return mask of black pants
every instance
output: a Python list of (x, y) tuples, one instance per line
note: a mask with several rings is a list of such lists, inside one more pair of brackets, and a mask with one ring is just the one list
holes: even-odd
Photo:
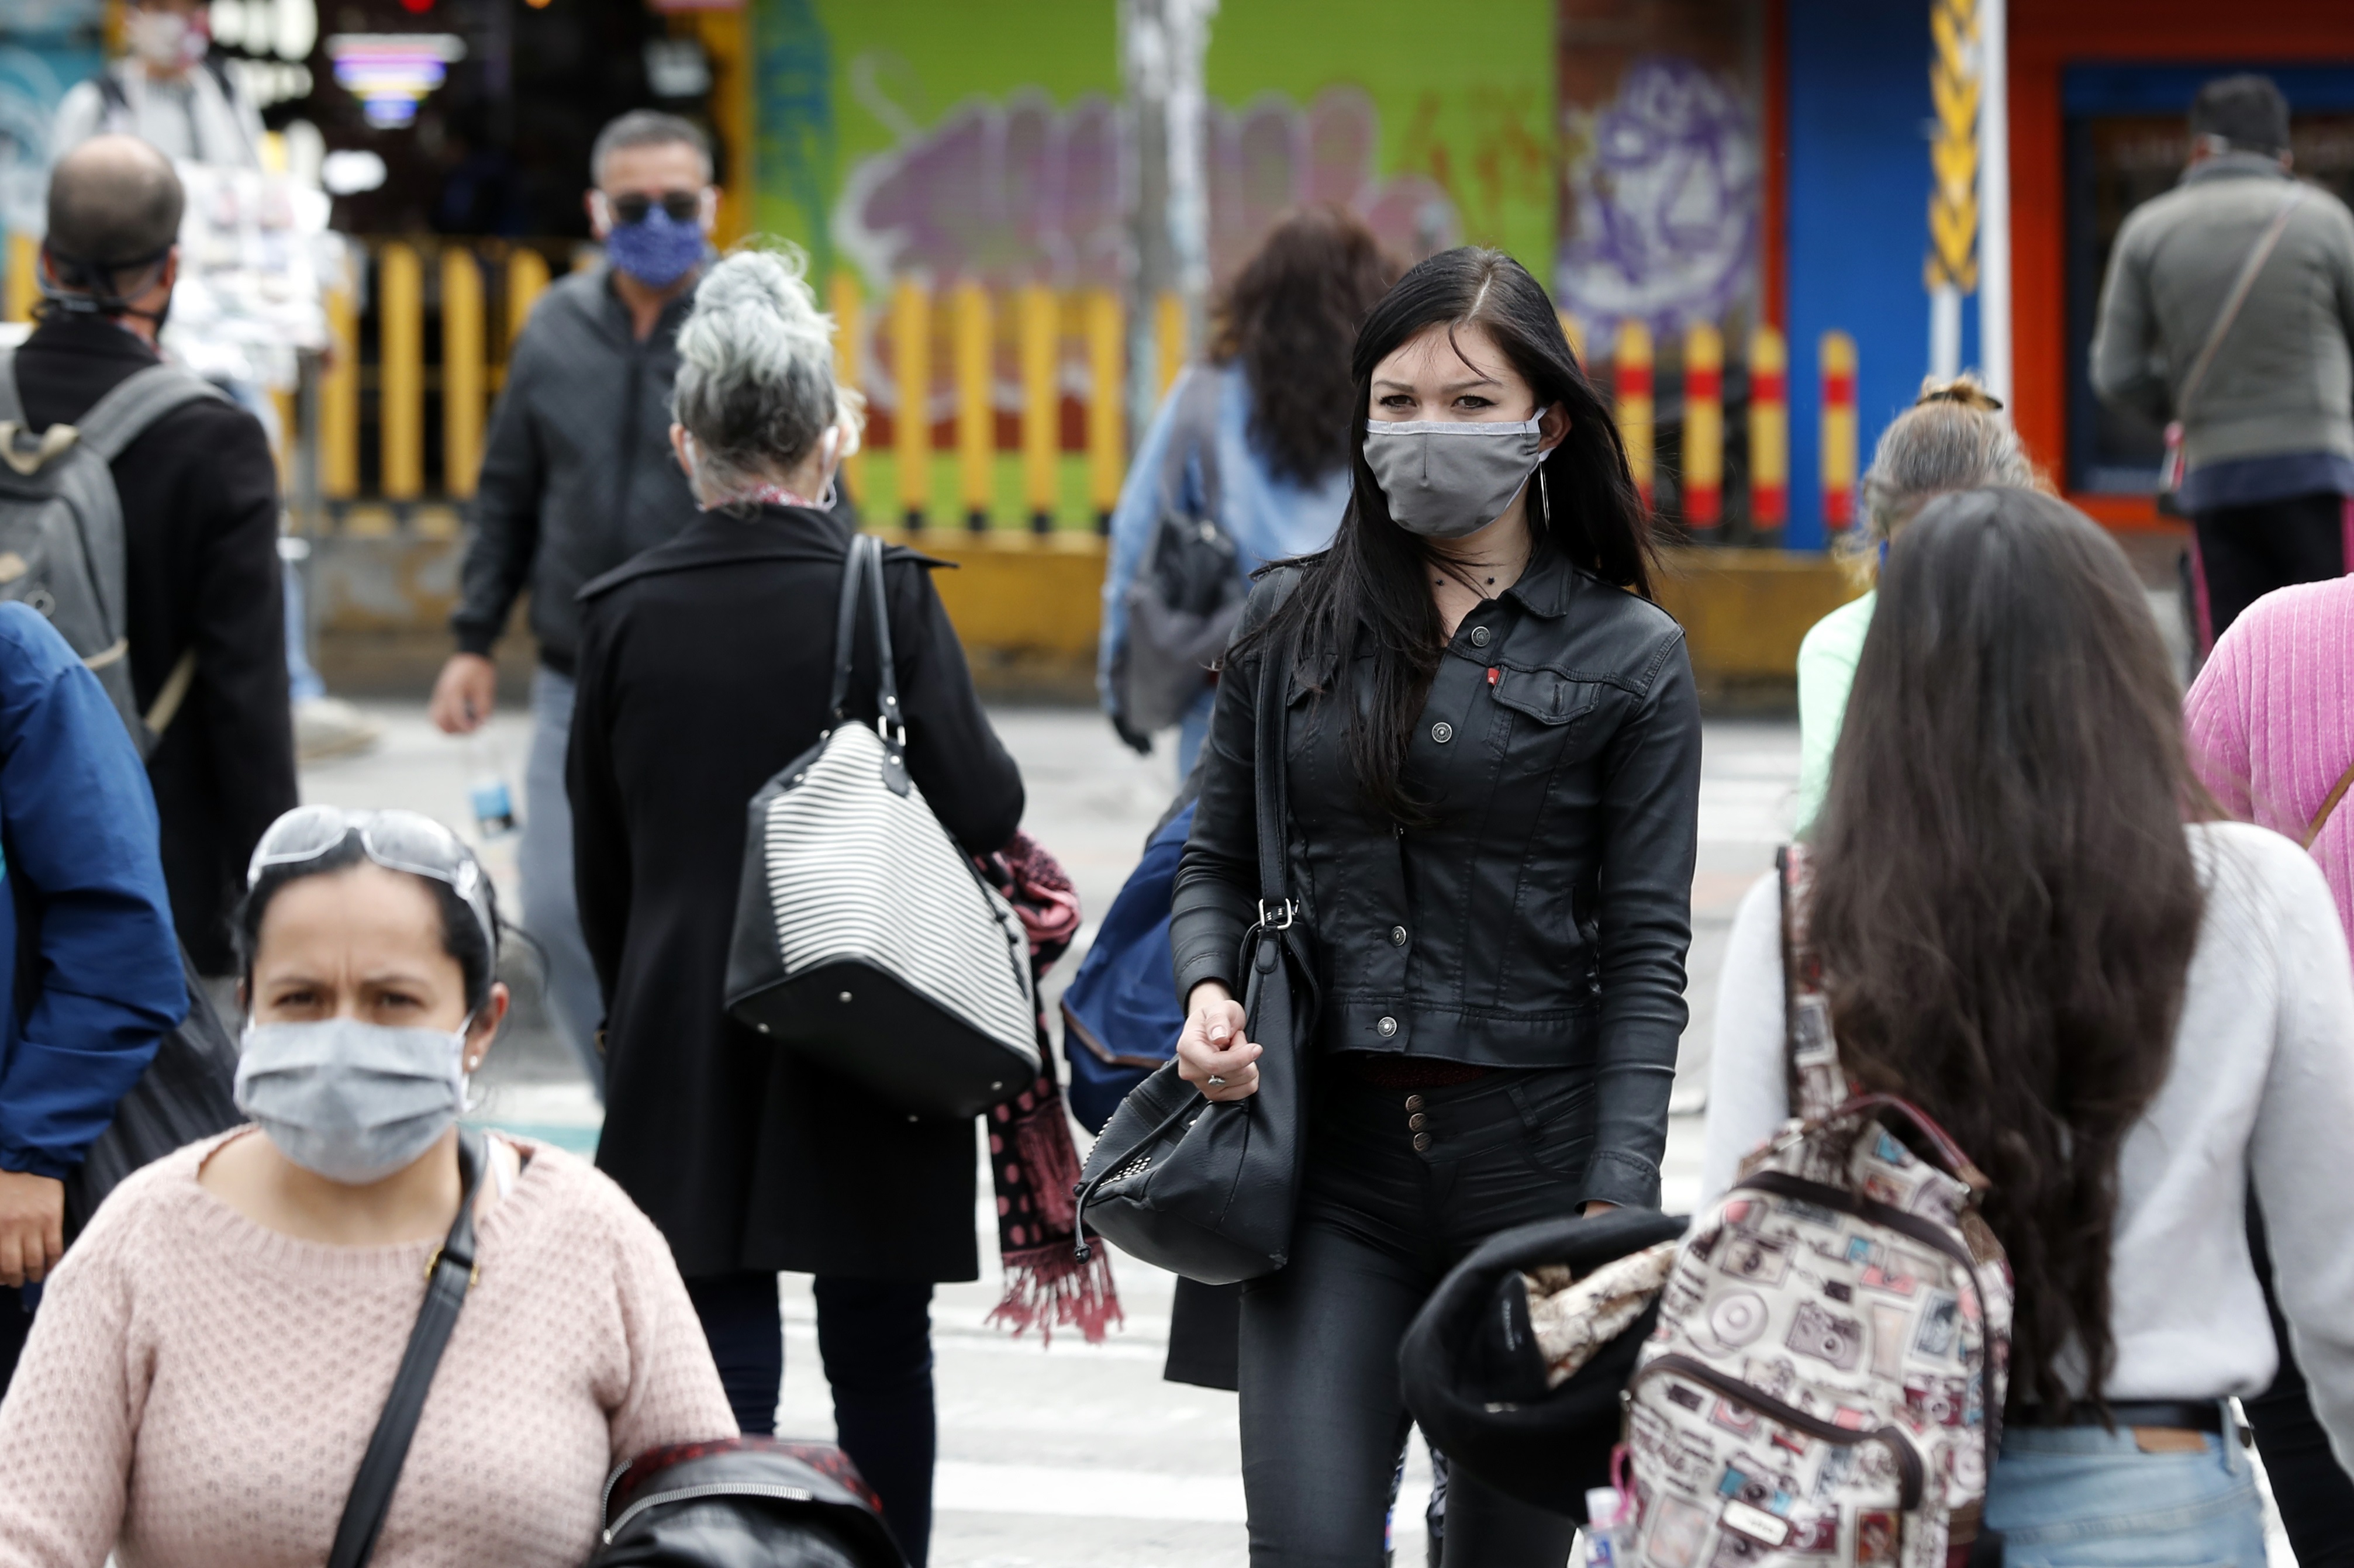
[(2306, 1380), (2297, 1362), (2279, 1304), (2261, 1214), (2252, 1194), (2246, 1210), (2251, 1252), (2264, 1295), (2279, 1353), (2279, 1367), (2274, 1384), (2261, 1395), (2243, 1401), (2287, 1535), (2300, 1568), (2348, 1568), (2354, 1563), (2354, 1482), (2338, 1464), (2312, 1408)]
[(2346, 574), (2346, 500), (2334, 493), (2319, 493), (2199, 513), (2194, 520), (2203, 597), (2205, 642), (2210, 647), (2255, 599), (2282, 587), (2335, 577)]
[[(1466, 1085), (1409, 1092), (1366, 1086), (1336, 1065), (1312, 1115), (1308, 1176), (1288, 1266), (1244, 1287), (1239, 1369), (1242, 1450), (1253, 1568), (1378, 1568), (1393, 1474), (1408, 1420), (1401, 1402), (1396, 1357), (1405, 1329), (1444, 1274), (1488, 1235), (1517, 1224), (1571, 1213), (1593, 1144), (1594, 1088), (1585, 1070), (1492, 1075)], [(1559, 1568), (1572, 1551), (1574, 1521), (1504, 1497), (1458, 1467), (1449, 1478), (1443, 1563), (1456, 1568)]]
[[(933, 1287), (928, 1283), (819, 1277), (814, 1283), (821, 1360), (833, 1396), (838, 1442), (881, 1499), (883, 1514), (913, 1568), (923, 1568), (928, 1559), (937, 1433), (928, 1308)], [(747, 1434), (772, 1435), (783, 1366), (783, 1344), (776, 1275), (760, 1272), (687, 1282), (739, 1427)]]

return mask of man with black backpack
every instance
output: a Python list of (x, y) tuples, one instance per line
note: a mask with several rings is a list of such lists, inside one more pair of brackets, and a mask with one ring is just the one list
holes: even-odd
[(213, 978), (233, 973), (226, 916), (262, 829), (298, 802), (276, 538), (280, 508), (273, 461), (260, 424), (206, 383), (161, 365), (154, 339), (171, 304), (183, 192), (170, 164), (150, 144), (111, 134), (76, 147), (53, 170), (38, 273), (43, 297), (38, 328), (0, 369), (0, 419), (38, 440), (13, 440), (0, 491), (0, 592), (42, 609), (98, 675), (143, 743), (161, 822), (161, 850), (175, 924), (199, 973)]

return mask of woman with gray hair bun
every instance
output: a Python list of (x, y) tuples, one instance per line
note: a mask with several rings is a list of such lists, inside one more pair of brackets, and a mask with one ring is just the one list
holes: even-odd
[[(1969, 375), (1947, 380), (1925, 379), (1916, 402), (1883, 431), (1861, 486), (1863, 526), (1842, 546), (1843, 561), (1867, 584), (1873, 582), (1890, 541), (1929, 501), (1941, 494), (1993, 485), (2050, 491), (2029, 460), (1999, 401)], [(1862, 595), (1820, 620), (1804, 638), (1797, 661), (1802, 754), (1795, 833), (1806, 837), (1821, 808), (1850, 686), (1877, 600), (1877, 591), (1869, 588)]]
[[(814, 1274), (820, 1352), (833, 1392), (840, 1440), (881, 1498), (885, 1515), (913, 1564), (925, 1563), (935, 1440), (928, 1306), (934, 1283), (978, 1277), (972, 1122), (916, 1119), (856, 1086), (817, 1071), (726, 1015), (722, 1001), (748, 800), (827, 727), (835, 609), (853, 531), (823, 509), (859, 428), (856, 395), (837, 385), (831, 321), (818, 310), (797, 251), (738, 250), (712, 268), (679, 334), (672, 441), (704, 512), (677, 536), (586, 587), (568, 775), (581, 924), (606, 997), (608, 1108), (598, 1160), (669, 1239), (743, 1430), (772, 1432), (783, 1361), (777, 1273)], [(939, 821), (970, 853), (989, 853), (1013, 838), (1024, 806), (1021, 777), (984, 715), (924, 556), (891, 547), (883, 569), (910, 774)], [(874, 657), (861, 650), (843, 715), (848, 723), (875, 719)]]

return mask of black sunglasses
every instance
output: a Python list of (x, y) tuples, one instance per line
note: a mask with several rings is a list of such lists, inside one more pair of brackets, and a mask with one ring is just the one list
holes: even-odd
[(697, 220), (701, 215), (702, 196), (700, 192), (673, 190), (654, 198), (639, 193), (608, 197), (614, 220), (621, 224), (638, 224), (647, 219), (657, 200), (667, 216), (675, 222), (684, 223)]

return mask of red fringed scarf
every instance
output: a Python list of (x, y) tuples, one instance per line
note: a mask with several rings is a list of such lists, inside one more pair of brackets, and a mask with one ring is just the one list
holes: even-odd
[[(1005, 1293), (986, 1321), (1008, 1326), (1016, 1338), (1034, 1325), (1047, 1343), (1055, 1327), (1076, 1325), (1088, 1343), (1101, 1342), (1110, 1323), (1123, 1321), (1106, 1249), (1097, 1247), (1085, 1265), (1075, 1259), (1076, 1213), (1072, 1194), (1081, 1170), (1057, 1084), (1042, 1007), (1035, 1022), (1043, 1071), (1029, 1089), (987, 1114)], [(1019, 915), (1028, 937), (1034, 983), (1064, 955), (1082, 920), (1076, 894), (1060, 865), (1028, 836), (1018, 834), (1004, 849), (976, 863)]]

